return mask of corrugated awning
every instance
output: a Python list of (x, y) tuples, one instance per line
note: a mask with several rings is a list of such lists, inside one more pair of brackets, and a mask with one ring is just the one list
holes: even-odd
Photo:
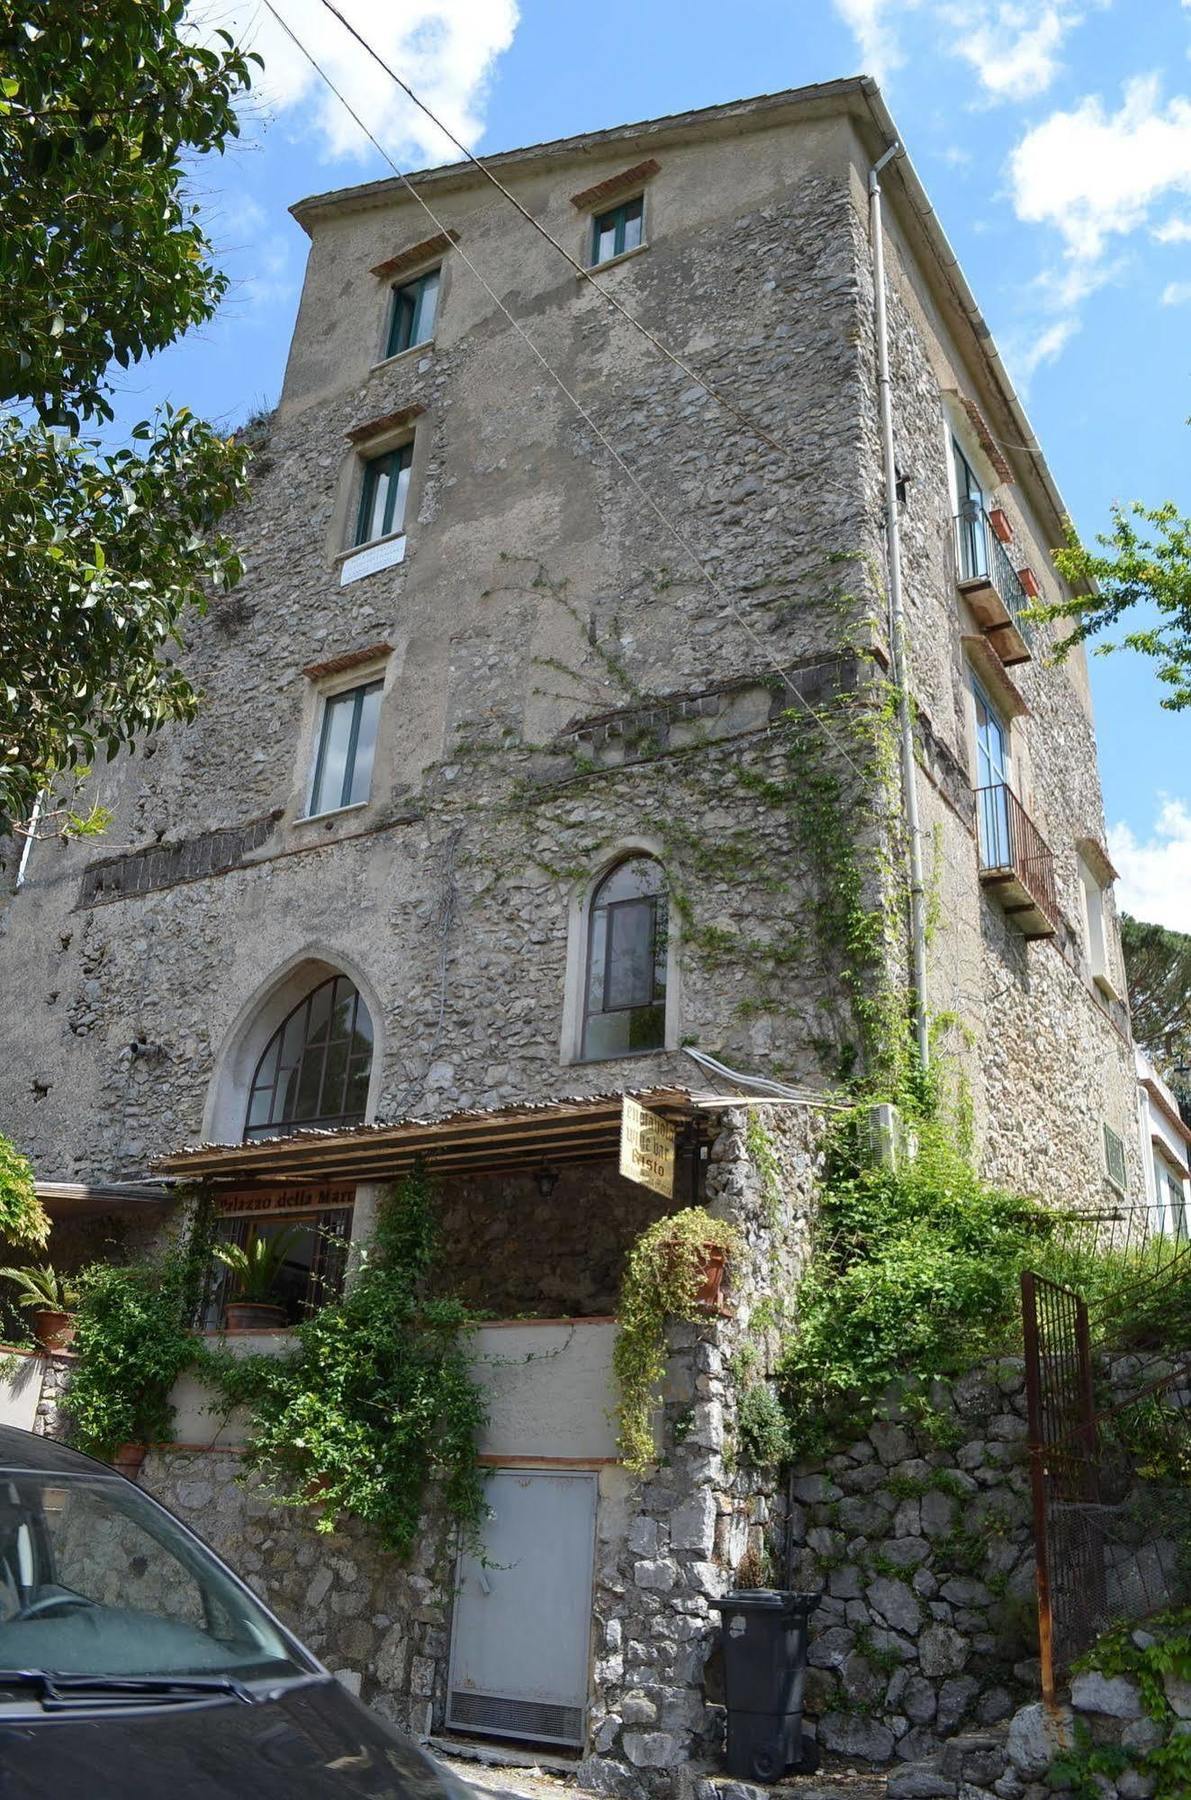
[(52, 1217), (77, 1217), (111, 1213), (129, 1212), (162, 1206), (173, 1199), (169, 1186), (158, 1183), (70, 1183), (38, 1180), (35, 1184), (36, 1194)]
[(609, 1159), (618, 1156), (623, 1093), (675, 1123), (695, 1116), (699, 1100), (687, 1089), (671, 1087), (619, 1091), (595, 1096), (575, 1096), (489, 1110), (462, 1110), (437, 1120), (414, 1119), (335, 1130), (299, 1129), (289, 1136), (235, 1144), (209, 1144), (184, 1149), (157, 1160), (153, 1167), (164, 1174), (196, 1180), (320, 1182), (389, 1180), (407, 1173), (418, 1160), (438, 1173), (485, 1173), (537, 1168), (546, 1163), (559, 1164)]

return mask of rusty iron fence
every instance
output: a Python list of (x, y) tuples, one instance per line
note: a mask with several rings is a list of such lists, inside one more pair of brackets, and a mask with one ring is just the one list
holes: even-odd
[[(1053, 1699), (1057, 1676), (1110, 1625), (1121, 1619), (1137, 1620), (1191, 1598), (1191, 1352), (1173, 1347), (1187, 1341), (1182, 1313), (1191, 1287), (1191, 1244), (1179, 1234), (1154, 1234), (1151, 1220), (1131, 1217), (1123, 1210), (1083, 1229), (1108, 1230), (1123, 1278), (1091, 1304), (1074, 1285), (1026, 1271), (1021, 1286), (1042, 1683), (1045, 1698)], [(1080, 1255), (1072, 1254), (1072, 1274), (1079, 1272)]]

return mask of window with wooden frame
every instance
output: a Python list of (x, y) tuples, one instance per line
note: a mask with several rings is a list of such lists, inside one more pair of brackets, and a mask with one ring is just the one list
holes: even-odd
[(644, 195), (637, 196), (595, 216), (593, 220), (590, 262), (593, 267), (640, 246), (643, 242)]
[(306, 816), (313, 817), (365, 802), (369, 796), (383, 683), (380, 679), (324, 696)]
[(668, 902), (663, 869), (651, 856), (635, 855), (616, 865), (601, 881), (592, 895), (587, 926), (587, 950), (581, 1054), (584, 1059), (599, 1060), (665, 1047), (668, 934)]
[(387, 343), (385, 355), (390, 357), (433, 339), (440, 285), (441, 268), (437, 266), (413, 279), (394, 287)]
[[(343, 1293), (353, 1208), (349, 1207), (242, 1215), (217, 1219), (214, 1236), (216, 1244), (250, 1246), (255, 1239), (284, 1240), (284, 1252), (270, 1301), (284, 1310), (286, 1327), (295, 1325)], [(199, 1321), (202, 1329), (219, 1329), (226, 1301), (236, 1298), (235, 1277), (220, 1259), (212, 1257)]]
[(408, 493), (413, 446), (412, 439), (398, 447), (367, 459), (364, 465), (354, 544), (359, 547), (402, 532)]

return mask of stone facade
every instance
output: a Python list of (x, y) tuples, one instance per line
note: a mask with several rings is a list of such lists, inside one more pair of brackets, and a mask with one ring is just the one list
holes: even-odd
[[(705, 1085), (684, 1046), (823, 1095), (864, 1052), (841, 947), (821, 927), (837, 881), (799, 806), (821, 775), (835, 780), (834, 826), (860, 871), (866, 904), (887, 900), (903, 851), (895, 796), (873, 773), (877, 686), (888, 660), (865, 172), (886, 128), (865, 83), (845, 83), (509, 154), (502, 170), (533, 214), (581, 255), (592, 221), (571, 198), (634, 171), (647, 188), (648, 242), (600, 278), (759, 430), (653, 351), (463, 166), (417, 177), (446, 234), (434, 341), (383, 357), (391, 266), (426, 239), (424, 217), (395, 182), (318, 198), (296, 208), (312, 248), (284, 389), (260, 440), (251, 498), (234, 526), (248, 563), (243, 587), (194, 629), (186, 660), (206, 701), (197, 721), (96, 772), (94, 797), (114, 813), (106, 845), (37, 845), (24, 886), (0, 906), (0, 963), (21, 998), (0, 1045), (2, 1122), (48, 1181), (137, 1179), (181, 1144), (240, 1139), (256, 1060), (287, 1007), (333, 972), (356, 983), (375, 1025), (369, 1121), (656, 1086)], [(1068, 1206), (1103, 1202), (1105, 1121), (1131, 1146), (1130, 1187), (1138, 1192), (1128, 1017), (1092, 980), (1082, 950), (1075, 849), (1105, 835), (1083, 663), (992, 671), (955, 578), (945, 423), (951, 388), (1004, 441), (989, 488), (1044, 583), (1060, 508), (1003, 385), (896, 163), (887, 172), (898, 456), (911, 477), (904, 514), (910, 655), (937, 927), (930, 948), (930, 1007), (956, 1017), (954, 1063), (968, 1080), (983, 1171)], [(660, 1467), (643, 1485), (601, 1468), (588, 1769), (605, 1786), (661, 1790), (720, 1730), (702, 1692), (715, 1595), (780, 1551), (785, 1502), (737, 1456), (735, 1410), (746, 1381), (764, 1378), (808, 1245), (818, 1112), (774, 1106), (764, 1120), (780, 1170), (774, 1197), (750, 1155), (744, 1114), (714, 1119), (705, 1194), (747, 1231), (728, 1318), (674, 1334)], [(1003, 1659), (994, 1590), (940, 1561), (946, 1461), (892, 1424), (817, 1474), (790, 1523), (831, 1567), (815, 1675), (825, 1737), (899, 1747), (954, 1730), (974, 1703), (971, 1682)], [(351, 1531), (325, 1555), (307, 1526), (229, 1483), (232, 1461), (155, 1451), (145, 1478), (223, 1546), (320, 1650), (406, 1725), (442, 1719), (451, 1557), (435, 1523), (409, 1570), (390, 1569)], [(627, 1245), (660, 1205), (562, 1147), (560, 1186), (544, 1200), (527, 1170), (447, 1182), (445, 1223), (455, 1283), (481, 1312), (610, 1311)], [(670, 889), (671, 947), (664, 1044), (637, 1055), (584, 1062), (577, 1028), (593, 885), (626, 852), (657, 857)], [(971, 670), (974, 657), (1012, 719), (1015, 771), (1053, 853), (1063, 920), (1051, 940), (1027, 944), (978, 877)], [(325, 686), (348, 669), (383, 686), (371, 788), (360, 804), (307, 817)], [(344, 584), (366, 448), (391, 448), (398, 419), (414, 431), (402, 560)], [(970, 1409), (974, 1460), (953, 1484), (1018, 1514), (1017, 1401)], [(464, 249), (584, 406), (576, 413), (466, 268)], [(877, 975), (905, 979), (905, 921), (894, 907)], [(609, 443), (675, 530), (621, 476)]]

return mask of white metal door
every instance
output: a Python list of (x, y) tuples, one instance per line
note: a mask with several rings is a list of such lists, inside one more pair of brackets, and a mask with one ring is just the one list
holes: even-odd
[(486, 1485), (491, 1516), (484, 1528), (484, 1559), (465, 1553), (459, 1561), (452, 1639), (447, 1724), (457, 1729), (582, 1746), (588, 1689), (596, 1483), (589, 1473), (532, 1470), (495, 1471)]

